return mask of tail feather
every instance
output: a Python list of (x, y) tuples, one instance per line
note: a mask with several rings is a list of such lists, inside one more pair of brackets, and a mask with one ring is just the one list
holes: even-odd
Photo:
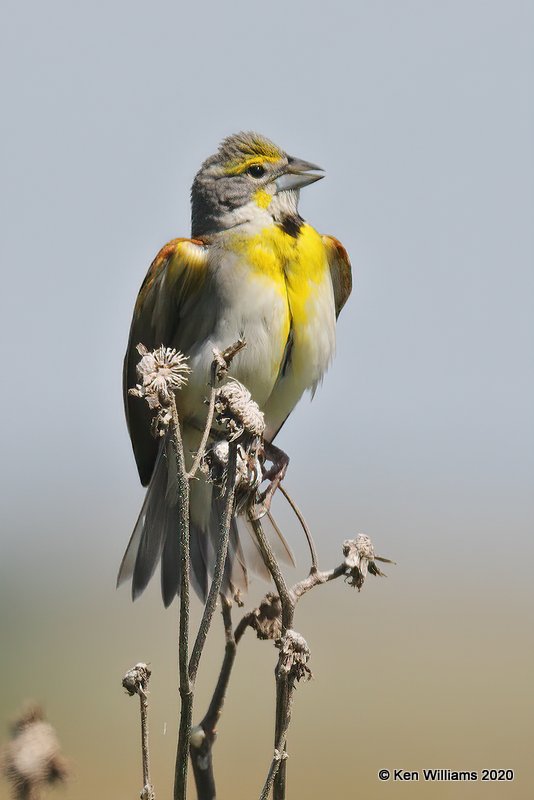
[(263, 526), (267, 528), (267, 535), (273, 548), (274, 553), (283, 563), (293, 567), (296, 567), (294, 556), (288, 543), (272, 515), (270, 511), (268, 511), (265, 519), (268, 524)]
[[(241, 534), (240, 539), (245, 557), (246, 564), (252, 572), (265, 581), (270, 582), (271, 577), (260, 550), (252, 524), (246, 515), (241, 515), (236, 519)], [(282, 533), (270, 512), (261, 519), (262, 527), (266, 537), (279, 561), (290, 566), (295, 566), (294, 558), (290, 548)]]
[[(141, 594), (155, 570), (163, 545), (164, 530), (157, 517), (162, 506), (161, 501), (161, 489), (165, 486), (166, 472), (162, 451), (160, 451), (156, 463), (155, 469), (140, 512), (120, 566), (117, 581), (117, 587), (132, 577), (132, 595), (134, 599)], [(140, 588), (136, 591), (138, 581)]]
[(166, 608), (172, 603), (174, 599), (179, 593), (181, 571), (180, 562), (179, 536), (175, 520), (174, 531), (168, 530), (165, 533), (165, 541), (161, 558), (161, 589), (163, 601)]
[(200, 528), (191, 521), (190, 526), (190, 555), (191, 569), (190, 580), (197, 594), (202, 602), (205, 602), (208, 591), (208, 581), (210, 557), (209, 554), (209, 541), (205, 531)]
[(171, 515), (171, 508), (165, 503), (165, 462), (161, 457), (161, 467), (156, 471), (149, 488), (150, 500), (143, 523), (143, 531), (139, 542), (132, 580), (132, 593), (133, 599), (137, 599), (145, 589), (153, 575), (160, 560), (168, 533), (168, 527)]
[[(117, 586), (132, 578), (132, 596), (134, 600), (141, 595), (151, 579), (159, 562), (161, 562), (161, 588), (164, 605), (168, 607), (180, 591), (180, 544), (178, 512), (179, 485), (176, 479), (175, 458), (169, 444), (166, 440), (161, 446), (144, 502), (119, 570)], [(201, 479), (192, 483), (190, 498), (190, 532), (191, 584), (202, 601), (206, 599), (209, 581), (213, 575), (223, 503), (218, 492), (212, 485)], [(231, 519), (228, 550), (221, 590), (230, 597), (238, 590), (243, 593), (247, 591), (249, 570), (268, 582), (271, 578), (263, 560), (250, 522), (244, 514)], [(276, 555), (284, 562), (294, 565), (293, 554), (270, 513), (262, 519), (263, 527)]]

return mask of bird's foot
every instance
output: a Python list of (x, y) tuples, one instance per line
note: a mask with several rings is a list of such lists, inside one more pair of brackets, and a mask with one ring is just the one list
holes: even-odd
[(265, 442), (264, 445), (265, 456), (266, 460), (271, 462), (272, 466), (264, 472), (263, 480), (268, 480), (269, 484), (265, 490), (258, 496), (256, 503), (253, 504), (249, 512), (252, 519), (260, 519), (269, 512), (273, 496), (286, 474), (289, 463), (289, 456), (283, 451), (271, 443)]

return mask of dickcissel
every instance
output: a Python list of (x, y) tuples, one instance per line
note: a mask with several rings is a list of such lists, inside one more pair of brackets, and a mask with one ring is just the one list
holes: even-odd
[[(176, 395), (187, 458), (198, 446), (206, 415), (206, 398), (214, 347), (222, 351), (241, 337), (247, 345), (233, 360), (230, 373), (250, 391), (266, 418), (265, 441), (270, 444), (306, 389), (313, 393), (334, 355), (336, 318), (351, 292), (351, 268), (347, 252), (335, 238), (317, 233), (298, 213), (299, 190), (323, 177), (322, 170), (313, 164), (291, 156), (258, 133), (246, 132), (226, 137), (216, 153), (203, 163), (191, 186), (192, 238), (172, 239), (156, 256), (141, 287), (134, 310), (124, 368), (125, 405), (129, 431), (142, 485), (148, 486), (146, 498), (120, 568), (118, 584), (131, 578), (133, 599), (143, 592), (160, 561), (163, 602), (168, 606), (179, 591), (180, 574), (176, 500), (169, 498), (167, 464), (161, 445), (151, 434), (150, 412), (144, 403), (128, 395), (128, 388), (135, 386), (138, 342), (152, 349), (164, 344), (188, 355), (191, 371), (188, 382)], [(191, 484), (190, 519), (191, 580), (199, 596), (205, 597), (214, 559), (220, 498), (216, 488), (201, 476)], [(232, 525), (224, 588), (246, 588), (251, 556), (237, 517)]]

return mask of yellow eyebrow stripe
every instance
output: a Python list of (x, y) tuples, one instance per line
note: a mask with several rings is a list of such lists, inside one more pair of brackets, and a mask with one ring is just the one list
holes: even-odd
[(227, 162), (224, 166), (224, 171), (226, 175), (237, 175), (241, 174), (254, 164), (274, 163), (280, 160), (280, 157), (260, 155), (255, 155), (238, 161), (233, 161)]

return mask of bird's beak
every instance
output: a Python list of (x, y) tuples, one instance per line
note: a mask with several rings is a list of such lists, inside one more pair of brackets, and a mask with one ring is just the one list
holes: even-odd
[(325, 174), (313, 174), (317, 172), (325, 172), (320, 167), (312, 163), (296, 158), (289, 156), (288, 163), (285, 173), (277, 178), (275, 182), (277, 193), (282, 191), (291, 190), (297, 190), (309, 185), (323, 178)]

